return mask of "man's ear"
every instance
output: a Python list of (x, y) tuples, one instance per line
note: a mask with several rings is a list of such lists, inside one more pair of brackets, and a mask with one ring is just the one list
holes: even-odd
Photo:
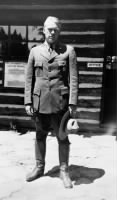
[(43, 27), (43, 32), (45, 35), (45, 27)]

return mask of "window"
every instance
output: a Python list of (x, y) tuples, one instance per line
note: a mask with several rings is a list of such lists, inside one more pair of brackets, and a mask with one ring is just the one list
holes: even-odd
[(43, 30), (42, 26), (5, 26), (7, 25), (1, 26), (0, 24), (0, 58), (1, 60), (14, 61), (25, 61), (27, 60), (30, 49), (35, 46), (44, 41), (44, 37)]
[(4, 58), (8, 56), (8, 26), (0, 26), (0, 59)]

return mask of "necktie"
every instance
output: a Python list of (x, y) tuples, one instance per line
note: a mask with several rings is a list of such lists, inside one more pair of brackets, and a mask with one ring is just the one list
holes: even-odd
[(51, 44), (49, 50), (50, 54), (51, 54), (53, 50), (53, 46)]

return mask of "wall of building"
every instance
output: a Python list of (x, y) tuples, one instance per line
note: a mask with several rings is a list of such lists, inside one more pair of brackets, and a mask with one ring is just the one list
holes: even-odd
[[(83, 0), (85, 1), (77, 0), (64, 0), (58, 1), (52, 0), (46, 1), (48, 0), (39, 1), (40, 5), (37, 0), (33, 1), (20, 1), (20, 4), (18, 1), (14, 0), (9, 5), (7, 1), (0, 2), (0, 26), (7, 25), (9, 31), (12, 26), (25, 26), (27, 30), (28, 26), (42, 26), (45, 19), (48, 15), (56, 16), (60, 18), (63, 25), (61, 36), (62, 41), (68, 44), (72, 44), (75, 48), (77, 55), (78, 66), (79, 80), (79, 86), (78, 105), (77, 112), (81, 130), (82, 129), (86, 129), (89, 127), (98, 127), (100, 124), (100, 114), (101, 108), (102, 88), (103, 67), (104, 57), (105, 35), (105, 25), (108, 18), (116, 18), (117, 5), (115, 0), (110, 0)], [(5, 67), (5, 63), (14, 59), (9, 57), (2, 60), (2, 56), (0, 59), (0, 128), (8, 127), (12, 127), (14, 123), (18, 127), (27, 127), (31, 128), (35, 126), (34, 125), (30, 118), (26, 115), (24, 107), (24, 89), (22, 88), (4, 87)], [(26, 44), (31, 41), (28, 40), (28, 36), (26, 36)], [(24, 62), (28, 61), (25, 58), (23, 61)]]

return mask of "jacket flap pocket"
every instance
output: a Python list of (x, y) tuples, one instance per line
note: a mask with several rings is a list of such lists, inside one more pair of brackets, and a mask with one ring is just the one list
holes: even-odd
[(66, 65), (66, 61), (64, 60), (60, 60), (59, 62), (58, 60), (58, 65), (61, 66), (65, 66)]
[(41, 90), (40, 89), (36, 90), (35, 88), (33, 95), (34, 96), (40, 96), (41, 92)]
[(68, 94), (69, 92), (69, 91), (68, 87), (64, 87), (62, 88), (61, 89), (61, 95)]

